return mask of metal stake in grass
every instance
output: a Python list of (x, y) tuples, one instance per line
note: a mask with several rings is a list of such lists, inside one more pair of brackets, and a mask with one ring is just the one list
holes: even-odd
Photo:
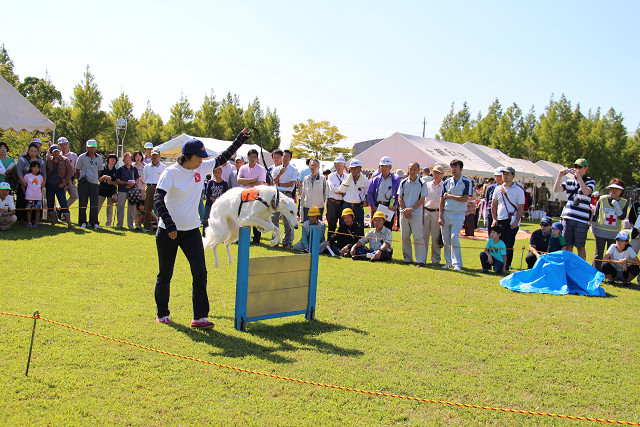
[(39, 312), (35, 311), (33, 315), (34, 322), (33, 323), (32, 334), (30, 347), (27, 366), (25, 376), (29, 376), (28, 375), (30, 364), (34, 339), (36, 327), (36, 322), (39, 317)]

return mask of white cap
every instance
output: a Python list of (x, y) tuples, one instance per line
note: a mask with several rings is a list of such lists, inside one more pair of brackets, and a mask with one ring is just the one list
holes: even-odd
[(503, 167), (499, 167), (495, 169), (494, 174), (495, 175), (502, 175), (503, 173)]
[(57, 142), (58, 144), (63, 143), (68, 143), (68, 139), (65, 137), (62, 137), (58, 138)]
[(362, 163), (358, 159), (354, 158), (350, 160), (350, 167), (362, 167)]
[(151, 142), (146, 142), (144, 145), (144, 147), (145, 149), (150, 148), (154, 148), (153, 143)]
[(621, 190), (623, 190), (624, 192), (625, 188), (617, 184), (611, 184), (606, 187), (607, 188), (613, 188)]
[(392, 160), (390, 157), (386, 156), (385, 156), (383, 157), (382, 157), (379, 163), (379, 165), (391, 166), (392, 164)]
[(340, 154), (335, 158), (334, 163), (341, 163), (345, 164), (346, 162), (343, 156), (343, 155)]
[(35, 137), (29, 142), (33, 143), (37, 143), (42, 144), (41, 140), (39, 138)]

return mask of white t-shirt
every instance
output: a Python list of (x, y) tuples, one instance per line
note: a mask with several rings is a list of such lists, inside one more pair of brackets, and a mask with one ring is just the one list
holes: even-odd
[(507, 198), (502, 192), (502, 184), (495, 187), (492, 198), (492, 204), (497, 202), (497, 220), (502, 220), (509, 219), (509, 213), (513, 213), (513, 220), (515, 220), (519, 206), (525, 204), (525, 194), (522, 188), (515, 183), (513, 183), (510, 187), (504, 186)]
[(10, 211), (15, 210), (15, 206), (13, 198), (11, 195), (7, 195), (4, 200), (0, 200), (0, 209)]
[[(612, 244), (609, 248), (606, 253), (611, 255), (611, 260), (615, 261), (619, 261), (624, 258), (631, 259), (637, 256), (636, 252), (635, 252), (631, 246), (628, 246), (624, 251), (620, 252), (617, 248), (616, 244)], [(616, 269), (622, 271), (623, 267), (617, 263), (611, 263)]]
[[(165, 204), (176, 226), (178, 231), (186, 231), (201, 227), (201, 223), (198, 211), (198, 205), (201, 201), (201, 195), (204, 180), (207, 174), (211, 174), (216, 164), (216, 158), (203, 161), (201, 165), (195, 170), (187, 170), (177, 163), (170, 165), (161, 175), (157, 188), (166, 191), (165, 199)], [(166, 228), (161, 217), (158, 226), (162, 228)]]

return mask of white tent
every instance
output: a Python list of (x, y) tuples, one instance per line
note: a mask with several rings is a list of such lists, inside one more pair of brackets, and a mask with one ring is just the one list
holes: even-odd
[[(181, 152), (181, 148), (186, 141), (192, 138), (196, 138), (203, 142), (205, 148), (210, 156), (216, 156), (224, 151), (228, 146), (232, 144), (232, 141), (227, 141), (210, 138), (196, 137), (185, 134), (182, 134), (153, 148), (160, 152), (161, 156), (167, 158), (176, 158)], [(260, 157), (260, 146), (253, 144), (244, 144), (238, 149), (237, 154), (246, 157), (249, 150), (256, 149), (259, 154), (259, 160), (261, 164), (262, 160)], [(273, 161), (269, 152), (263, 151), (264, 157), (267, 164), (267, 167), (272, 165)]]
[(470, 142), (467, 142), (462, 145), (480, 157), (495, 168), (502, 166), (512, 166), (516, 171), (516, 176), (522, 178), (527, 178), (531, 180), (535, 180), (551, 182), (556, 176), (536, 166), (534, 163), (524, 159), (511, 158), (498, 149)]
[(406, 169), (411, 162), (417, 161), (421, 167), (432, 166), (437, 163), (443, 164), (446, 168), (453, 159), (460, 159), (464, 162), (463, 173), (468, 176), (492, 177), (495, 168), (475, 154), (460, 144), (428, 138), (398, 133), (394, 133), (361, 153), (357, 157), (366, 169), (377, 169), (382, 156), (391, 156), (393, 163), (393, 169)]
[[(554, 200), (567, 201), (567, 196), (565, 192), (561, 192), (557, 193), (553, 192), (553, 185), (555, 182), (555, 177), (557, 177), (559, 171), (567, 168), (556, 163), (544, 160), (541, 160), (535, 163), (535, 165), (545, 170), (550, 174), (554, 176), (552, 183), (549, 187), (551, 194), (550, 200)], [(566, 176), (562, 178), (562, 182), (566, 181), (567, 177)]]
[(11, 129), (17, 131), (25, 130), (30, 132), (37, 131), (43, 132), (48, 130), (55, 131), (55, 124), (45, 116), (23, 96), (9, 83), (0, 75), (0, 130), (6, 130)]

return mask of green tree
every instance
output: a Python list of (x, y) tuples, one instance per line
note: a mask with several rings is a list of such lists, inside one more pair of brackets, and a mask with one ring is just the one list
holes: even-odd
[(452, 142), (463, 143), (467, 141), (466, 136), (468, 136), (471, 132), (472, 123), (470, 118), (471, 116), (470, 110), (466, 101), (465, 101), (461, 110), (457, 112), (455, 110), (455, 104), (452, 103), (450, 111), (443, 120), (438, 134), (436, 134), (436, 139)]
[(195, 114), (194, 126), (197, 134), (206, 137), (219, 139), (223, 139), (224, 135), (220, 117), (220, 104), (216, 100), (215, 94), (212, 88), (209, 96), (205, 95), (203, 103), (200, 109)]
[(193, 126), (194, 112), (190, 107), (190, 103), (187, 98), (182, 92), (181, 95), (180, 100), (170, 108), (171, 115), (167, 124), (171, 130), (172, 136), (177, 136), (184, 133), (189, 135), (193, 133)]
[(139, 129), (140, 139), (145, 142), (152, 142), (154, 146), (156, 146), (170, 139), (170, 131), (166, 129), (161, 116), (153, 111), (150, 102), (147, 102), (147, 106), (146, 109), (141, 116), (139, 122)]
[(108, 127), (107, 114), (100, 110), (102, 96), (94, 80), (94, 76), (89, 72), (89, 66), (87, 66), (84, 76), (84, 80), (74, 87), (72, 99), (71, 100), (73, 109), (72, 114), (73, 142), (74, 140), (73, 148), (79, 152), (85, 151), (85, 144), (88, 139), (94, 139)]
[(73, 129), (73, 119), (72, 121), (73, 110), (71, 106), (62, 100), (61, 105), (52, 107), (47, 117), (56, 124), (56, 137), (60, 137), (63, 136), (69, 139), (70, 143), (70, 150), (75, 151), (79, 146), (79, 141), (73, 141), (74, 130)]
[(265, 149), (272, 150), (276, 148), (280, 147), (281, 142), (280, 131), (280, 120), (275, 109), (272, 112), (268, 106), (265, 113), (264, 126), (264, 130), (265, 140), (263, 143)]
[(585, 156), (584, 149), (580, 144), (577, 137), (580, 123), (582, 116), (578, 108), (573, 112), (571, 104), (563, 94), (559, 100), (555, 101), (552, 96), (548, 106), (545, 109), (545, 113), (540, 116), (539, 124), (536, 128), (535, 133), (538, 143), (538, 154), (540, 158), (550, 161), (566, 165), (572, 165), (577, 158)]
[(308, 157), (314, 157), (321, 160), (330, 159), (335, 153), (336, 145), (347, 136), (340, 134), (338, 128), (327, 121), (316, 122), (309, 118), (306, 123), (300, 123), (293, 126), (294, 133), (292, 138), (291, 149), (295, 158)]
[(13, 72), (14, 64), (12, 60), (11, 60), (7, 51), (4, 44), (0, 48), (0, 75), (12, 85), (12, 86), (17, 87), (20, 82), (18, 76)]
[(471, 142), (492, 147), (498, 148), (500, 144), (497, 133), (503, 113), (501, 105), (498, 99), (496, 98), (488, 109), (487, 115), (478, 120), (476, 132), (474, 135), (475, 140)]
[(223, 140), (234, 140), (237, 135), (242, 129), (244, 126), (244, 116), (242, 106), (241, 108), (239, 98), (237, 95), (233, 95), (229, 92), (222, 101), (220, 107), (220, 118), (224, 134)]
[(48, 76), (44, 79), (29, 76), (25, 78), (23, 82), (18, 84), (17, 90), (24, 96), (39, 110), (45, 114), (48, 113), (56, 102), (60, 103), (62, 99), (61, 93), (55, 87), (51, 82)]
[(506, 153), (508, 156), (516, 158), (523, 158), (526, 153), (524, 141), (521, 130), (523, 126), (522, 110), (514, 102), (502, 115), (493, 139), (495, 144), (495, 147)]

